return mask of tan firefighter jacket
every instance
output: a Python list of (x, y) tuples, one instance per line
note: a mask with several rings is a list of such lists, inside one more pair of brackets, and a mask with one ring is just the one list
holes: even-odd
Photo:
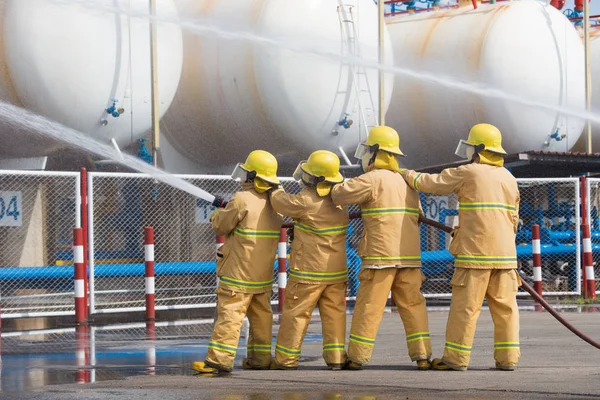
[(259, 194), (253, 189), (253, 185), (244, 183), (242, 191), (236, 193), (224, 209), (217, 209), (211, 218), (211, 223), (217, 235), (226, 236), (224, 244), (217, 252), (217, 275), (220, 279), (220, 285), (237, 292), (254, 293), (260, 293), (267, 292), (272, 290), (274, 272), (274, 263), (283, 219), (273, 209), (269, 203), (267, 193)]
[(511, 269), (517, 267), (515, 239), (518, 223), (519, 192), (516, 180), (509, 171), (502, 167), (473, 163), (455, 168), (449, 168), (438, 174), (429, 174), (406, 171), (402, 173), (411, 187), (423, 192), (435, 194), (444, 194), (457, 193), (459, 202), (459, 227), (455, 232), (449, 250), (455, 257), (455, 267), (487, 269)]
[(418, 194), (408, 186), (400, 174), (386, 169), (375, 169), (358, 177), (334, 186), (332, 190), (332, 198), (335, 204), (345, 205), (355, 203), (360, 205), (364, 227), (358, 249), (364, 267), (383, 265), (394, 265), (398, 267), (417, 267), (421, 265), (420, 254), (420, 240), (418, 218), (421, 212)]
[(303, 283), (332, 284), (347, 281), (348, 275), (346, 255), (346, 233), (349, 221), (348, 211), (347, 207), (336, 207), (333, 203), (330, 196), (320, 197), (314, 188), (306, 188), (298, 194), (287, 194), (282, 189), (271, 192), (271, 204), (278, 213), (294, 218), (294, 238), (290, 260), (290, 280)]

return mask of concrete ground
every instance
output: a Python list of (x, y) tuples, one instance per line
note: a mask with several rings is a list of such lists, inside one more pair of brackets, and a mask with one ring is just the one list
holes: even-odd
[[(489, 312), (484, 310), (480, 317), (469, 370), (465, 372), (437, 371), (417, 371), (407, 356), (402, 325), (397, 314), (385, 314), (377, 339), (371, 364), (362, 371), (328, 371), (321, 358), (320, 339), (305, 343), (302, 350), (304, 358), (298, 371), (248, 371), (237, 369), (231, 375), (224, 377), (194, 377), (184, 364), (181, 375), (137, 376), (83, 386), (72, 384), (46, 387), (41, 390), (26, 393), (0, 394), (0, 398), (65, 399), (104, 399), (108, 398), (158, 400), (174, 399), (257, 400), (297, 400), (320, 399), (326, 400), (425, 399), (531, 399), (600, 398), (600, 352), (576, 337), (545, 312), (521, 312), (521, 344), (522, 358), (517, 371), (507, 372), (493, 370), (493, 329)], [(595, 339), (600, 340), (600, 313), (565, 313), (569, 320)], [(447, 312), (429, 312), (434, 357), (440, 357), (443, 347)], [(309, 336), (318, 337), (321, 326), (316, 316), (309, 329)]]

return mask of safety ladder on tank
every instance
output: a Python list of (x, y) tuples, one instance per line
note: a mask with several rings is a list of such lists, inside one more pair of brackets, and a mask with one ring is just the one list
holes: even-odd
[[(351, 78), (349, 84), (354, 90), (358, 104), (361, 126), (359, 126), (359, 141), (366, 137), (371, 128), (378, 125), (374, 101), (371, 88), (366, 70), (363, 66), (356, 66), (349, 62), (348, 65)], [(353, 11), (354, 5), (342, 4), (341, 1), (337, 8), (342, 38), (342, 55), (360, 58), (361, 56), (359, 40)], [(342, 118), (348, 113), (345, 106)]]

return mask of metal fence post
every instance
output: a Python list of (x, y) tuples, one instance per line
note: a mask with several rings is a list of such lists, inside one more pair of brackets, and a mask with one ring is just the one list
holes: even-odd
[[(576, 181), (575, 200), (575, 226), (576, 262), (576, 278), (577, 292), (581, 295), (581, 272), (582, 259), (581, 254), (581, 229), (582, 207), (587, 207), (587, 202), (585, 196), (581, 196), (581, 188), (580, 181)], [(587, 211), (585, 211), (586, 217), (587, 220)]]
[(287, 232), (286, 228), (281, 228), (280, 232), (280, 236), (278, 246), (278, 309), (281, 313), (283, 310), (285, 299), (285, 289), (287, 285)]
[(87, 208), (88, 214), (87, 218), (88, 228), (88, 255), (89, 277), (88, 286), (89, 284), (89, 314), (94, 314), (96, 310), (95, 307), (95, 273), (94, 241), (95, 236), (94, 225), (94, 174), (90, 172), (87, 184)]
[(86, 307), (85, 310), (85, 317), (87, 320), (89, 311), (88, 306), (88, 292), (89, 288), (88, 281), (88, 228), (87, 201), (87, 172), (86, 168), (81, 168), (80, 174), (80, 178), (81, 212), (80, 210), (81, 218), (81, 224), (83, 239), (84, 270), (84, 294)]
[(145, 227), (144, 232), (145, 266), (145, 294), (146, 316), (146, 321), (155, 320), (155, 279), (154, 256), (154, 231), (153, 227)]

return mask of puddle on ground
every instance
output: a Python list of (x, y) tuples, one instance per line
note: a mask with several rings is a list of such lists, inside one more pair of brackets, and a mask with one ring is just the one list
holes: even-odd
[[(195, 375), (190, 367), (193, 362), (204, 359), (212, 330), (212, 320), (158, 322), (154, 325), (136, 324), (127, 324), (99, 327), (82, 327), (34, 331), (6, 332), (1, 334), (1, 363), (0, 388), (2, 392), (15, 392), (39, 389), (49, 385), (76, 383), (86, 384), (110, 380), (118, 380), (137, 375)], [(243, 328), (235, 364), (239, 366), (246, 352), (247, 323)], [(323, 338), (317, 334), (308, 334), (305, 342), (320, 342)], [(302, 361), (312, 361), (320, 357), (303, 356)]]

